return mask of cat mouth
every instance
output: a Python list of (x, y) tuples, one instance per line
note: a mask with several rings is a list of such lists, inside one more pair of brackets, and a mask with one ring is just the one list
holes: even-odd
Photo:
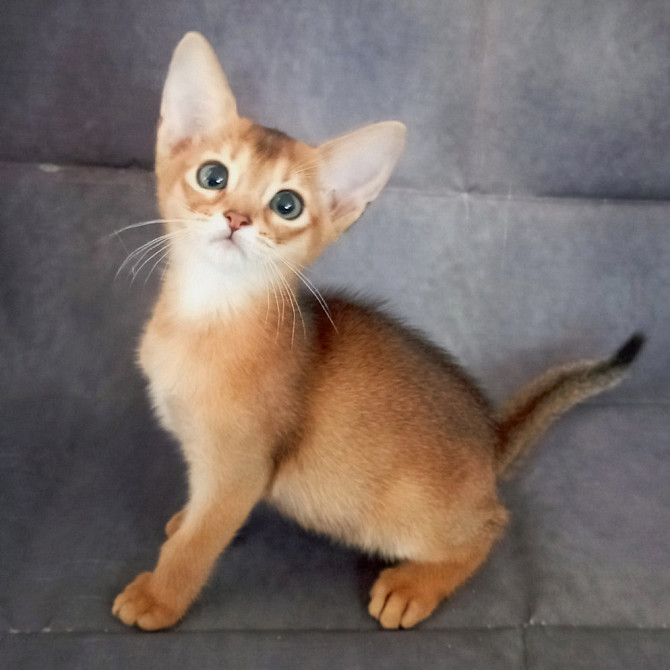
[(222, 233), (218, 234), (211, 239), (212, 243), (220, 246), (229, 247), (235, 247), (239, 248), (239, 244), (234, 238), (234, 232), (229, 233)]
[(210, 238), (210, 243), (217, 249), (217, 253), (226, 255), (233, 254), (239, 254), (246, 257), (245, 249), (243, 247), (238, 236), (234, 232), (222, 232), (215, 235)]

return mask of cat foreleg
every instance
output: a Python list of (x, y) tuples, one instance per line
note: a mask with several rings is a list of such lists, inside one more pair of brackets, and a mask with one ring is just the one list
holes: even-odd
[(218, 557), (229, 543), (267, 487), (268, 475), (264, 467), (251, 468), (248, 462), (241, 468), (232, 468), (225, 473), (204, 468), (190, 468), (191, 496), (187, 506), (173, 518), (166, 529), (169, 536), (161, 549), (157, 565), (153, 572), (142, 573), (115, 599), (112, 612), (127, 625), (135, 625), (146, 630), (156, 630), (172, 626), (183, 616), (206, 582)]

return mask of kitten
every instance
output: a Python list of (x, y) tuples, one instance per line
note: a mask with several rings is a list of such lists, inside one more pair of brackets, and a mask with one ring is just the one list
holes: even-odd
[(339, 296), (297, 298), (299, 272), (356, 221), (385, 185), (402, 151), (406, 128), (399, 122), (377, 123), (314, 148), (237, 116), (235, 100), (211, 47), (200, 34), (188, 33), (174, 52), (163, 92), (156, 158), (158, 200), (169, 240), (169, 263), (155, 308), (143, 336), (138, 356), (159, 421), (179, 440), (189, 470), (189, 503), (166, 524), (167, 537), (154, 572), (141, 574), (117, 597), (112, 610), (124, 623), (150, 630), (172, 626), (182, 617), (207, 580), (215, 562), (258, 501), (265, 499), (306, 527), (398, 564), (382, 571), (370, 593), (369, 612), (386, 628), (411, 627), (425, 618), (482, 564), (509, 518), (497, 496), (496, 481), (558, 415), (580, 401), (619, 382), (642, 345), (642, 336), (634, 336), (612, 358), (552, 369), (496, 412), (464, 371), (445, 353), (382, 313)]

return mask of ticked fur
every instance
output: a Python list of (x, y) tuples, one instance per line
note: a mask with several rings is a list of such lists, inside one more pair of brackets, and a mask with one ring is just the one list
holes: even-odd
[[(466, 373), (444, 352), (378, 310), (337, 296), (322, 297), (300, 272), (355, 221), (385, 185), (403, 149), (405, 130), (398, 122), (377, 123), (314, 148), (238, 116), (235, 100), (210, 45), (200, 36), (190, 32), (176, 49), (163, 93), (156, 157), (158, 200), (170, 240), (169, 261), (159, 297), (141, 342), (140, 361), (159, 420), (178, 439), (188, 466), (190, 497), (186, 507), (171, 519), (155, 571), (138, 576), (116, 599), (113, 610), (124, 622), (152, 630), (172, 625), (183, 615), (207, 579), (215, 561), (257, 502), (264, 498), (304, 526), (399, 564), (383, 571), (372, 589), (369, 611), (385, 628), (410, 627), (422, 619), (479, 567), (504, 528), (508, 516), (496, 492), (496, 477), (555, 417), (576, 402), (617, 382), (636, 353), (549, 373), (498, 416)], [(274, 195), (286, 191), (299, 195), (298, 215), (287, 219), (269, 207)], [(199, 167), (213, 162), (226, 168), (225, 188), (210, 188), (199, 181)]]

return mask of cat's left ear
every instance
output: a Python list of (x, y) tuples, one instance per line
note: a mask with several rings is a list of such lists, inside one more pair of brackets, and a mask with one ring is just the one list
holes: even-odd
[(407, 128), (401, 123), (393, 120), (370, 125), (321, 145), (318, 150), (320, 161), (319, 173), (320, 185), (331, 211), (331, 218), (338, 234), (342, 233), (360, 217), (367, 205), (375, 199), (387, 182), (404, 148)]
[(206, 136), (223, 128), (237, 118), (236, 104), (225, 75), (209, 42), (198, 32), (189, 32), (182, 39), (176, 48), (172, 58), (163, 91), (161, 105), (161, 121), (159, 126), (157, 152), (170, 151), (186, 140)]

